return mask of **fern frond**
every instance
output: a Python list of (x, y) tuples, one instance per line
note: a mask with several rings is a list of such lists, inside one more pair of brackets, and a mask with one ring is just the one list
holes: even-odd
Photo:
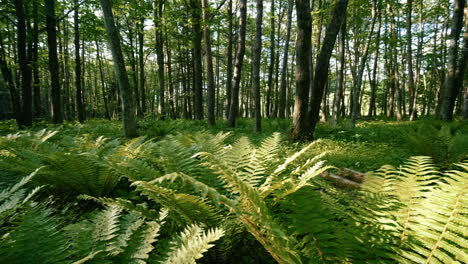
[(409, 231), (410, 235), (415, 236), (418, 242), (414, 245), (410, 245), (410, 248), (401, 254), (403, 261), (417, 263), (452, 263), (457, 260), (460, 264), (468, 262), (468, 255), (466, 251), (467, 240), (466, 233), (468, 226), (467, 214), (468, 212), (468, 199), (466, 194), (468, 183), (467, 163), (459, 165), (463, 170), (452, 170), (444, 173), (444, 177), (437, 188), (432, 189), (430, 193), (425, 194), (426, 197), (417, 208), (417, 218), (411, 226)]
[(224, 235), (224, 230), (216, 228), (203, 232), (203, 229), (199, 226), (194, 224), (187, 227), (180, 235), (179, 241), (174, 242), (174, 246), (173, 250), (169, 254), (165, 261), (161, 263), (168, 264), (196, 264), (195, 259), (200, 259), (207, 250), (213, 246), (213, 244), (209, 244), (217, 240)]

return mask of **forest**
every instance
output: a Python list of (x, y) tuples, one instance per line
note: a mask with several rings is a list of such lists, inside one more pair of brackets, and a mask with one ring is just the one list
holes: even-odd
[(120, 264), (193, 264), (412, 263), (417, 264), (468, 263), (468, 10), (465, 0), (0, 0), (0, 263), (24, 264)]

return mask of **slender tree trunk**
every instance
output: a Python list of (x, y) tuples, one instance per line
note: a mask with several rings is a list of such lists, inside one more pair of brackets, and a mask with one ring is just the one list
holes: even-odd
[(275, 38), (275, 0), (271, 1), (270, 25), (270, 59), (268, 73), (267, 85), (268, 85), (266, 97), (266, 111), (265, 113), (267, 118), (271, 117), (271, 106), (273, 87), (273, 77), (275, 61), (275, 53), (276, 55), (275, 48), (275, 43), (276, 45)]
[(211, 45), (211, 35), (209, 23), (209, 7), (208, 0), (202, 0), (202, 6), (204, 26), (204, 40), (206, 57), (207, 77), (207, 86), (208, 90), (207, 97), (208, 119), (208, 125), (215, 125), (215, 85), (214, 78), (213, 63)]
[(12, 109), (16, 119), (18, 125), (22, 124), (21, 123), (21, 106), (20, 99), (15, 82), (13, 78), (12, 72), (7, 61), (5, 47), (3, 41), (2, 31), (0, 34), (0, 68), (2, 77), (6, 84), (10, 94), (11, 102)]
[(360, 110), (361, 105), (359, 101), (360, 98), (363, 75), (369, 52), (369, 49), (372, 38), (373, 33), (377, 16), (377, 0), (373, 0), (372, 5), (372, 18), (371, 20), (367, 38), (366, 39), (366, 43), (364, 47), (363, 54), (362, 52), (358, 71), (356, 74), (356, 78), (355, 85), (353, 91), (353, 104), (351, 112), (350, 125), (351, 129), (355, 129), (355, 123), (357, 118), (360, 114)]
[(96, 41), (95, 42), (97, 54), (98, 67), (99, 69), (101, 84), (101, 88), (104, 105), (105, 111), (105, 115), (106, 119), (110, 120), (110, 116), (108, 104), (107, 93), (105, 87), (104, 73), (103, 72), (102, 61), (100, 53), (100, 49), (99, 44), (96, 39)]
[(155, 0), (154, 13), (154, 22), (156, 30), (155, 31), (156, 46), (156, 50), (158, 69), (158, 76), (159, 92), (158, 109), (161, 119), (166, 119), (165, 98), (165, 92), (164, 59), (164, 51), (162, 35), (162, 25), (164, 0)]
[(236, 118), (239, 110), (239, 93), (243, 63), (245, 50), (245, 46), (247, 15), (247, 0), (240, 0), (239, 3), (240, 16), (238, 37), (234, 73), (232, 83), (232, 100), (231, 107), (229, 113), (229, 117), (228, 122), (230, 127), (235, 127), (236, 122)]
[(32, 9), (33, 15), (34, 25), (32, 31), (32, 43), (33, 41), (32, 54), (33, 80), (33, 97), (34, 115), (36, 118), (42, 116), (41, 93), (40, 83), (39, 66), (38, 60), (39, 58), (38, 54), (39, 38), (39, 27), (38, 4), (38, 0), (33, 0), (33, 11)]
[(125, 67), (124, 58), (122, 52), (119, 33), (116, 28), (112, 11), (110, 0), (100, 0), (101, 6), (104, 16), (104, 20), (113, 59), (115, 72), (119, 86), (122, 105), (122, 115), (124, 131), (126, 137), (137, 137), (137, 127), (135, 119), (134, 103), (132, 91), (129, 82), (127, 73)]
[(146, 99), (145, 78), (144, 47), (144, 27), (145, 19), (146, 18), (142, 17), (140, 19), (138, 32), (139, 52), (139, 71), (140, 69), (139, 78), (139, 82), (140, 82), (139, 86), (141, 93), (141, 113), (143, 117), (146, 114), (147, 110)]
[(371, 90), (371, 94), (368, 113), (368, 117), (371, 118), (372, 116), (377, 114), (376, 107), (376, 101), (377, 81), (377, 77), (378, 63), (380, 46), (381, 28), (381, 15), (379, 12), (378, 17), (378, 21), (377, 32), (375, 48), (375, 55), (373, 64), (372, 77), (370, 81)]
[(56, 124), (63, 122), (63, 118), (61, 108), (61, 92), (59, 78), (59, 65), (57, 51), (56, 19), (55, 16), (55, 0), (45, 0), (46, 14), (46, 21), (47, 37), (49, 65), (50, 76), (51, 84), (52, 106), (52, 122)]
[(311, 20), (309, 0), (296, 0), (297, 25), (296, 46), (296, 70), (295, 74), (296, 78), (296, 89), (293, 119), (293, 126), (290, 137), (295, 140), (304, 140), (312, 138), (310, 122), (307, 117), (308, 112), (310, 73), (311, 31)]
[(320, 105), (324, 93), (324, 89), (328, 78), (328, 71), (330, 59), (336, 40), (339, 31), (344, 20), (348, 4), (348, 0), (337, 0), (333, 11), (331, 20), (327, 26), (322, 46), (316, 60), (314, 79), (311, 102), (312, 103), (308, 118), (311, 125), (310, 137), (312, 137), (317, 123), (320, 111)]
[(453, 119), (453, 112), (456, 98), (461, 88), (457, 79), (458, 50), (458, 44), (459, 38), (463, 24), (463, 13), (466, 2), (465, 0), (454, 0), (454, 13), (452, 19), (452, 26), (450, 36), (448, 59), (447, 75), (444, 86), (445, 90), (443, 96), (441, 104), (439, 119), (448, 121)]
[(253, 73), (252, 73), (254, 105), (254, 113), (255, 119), (254, 128), (254, 132), (258, 133), (262, 131), (261, 122), (261, 112), (260, 89), (260, 65), (262, 45), (262, 33), (263, 11), (263, 0), (257, 0), (256, 5), (257, 3), (256, 10), (257, 14), (256, 21), (256, 29), (254, 45), (252, 50), (253, 54), (252, 69)]
[(339, 47), (339, 58), (338, 63), (339, 67), (338, 70), (337, 85), (337, 89), (334, 102), (333, 114), (332, 121), (335, 126), (338, 122), (338, 118), (340, 110), (341, 101), (344, 96), (344, 76), (345, 64), (345, 60), (346, 28), (346, 16), (345, 20), (342, 25), (341, 29)]
[(23, 0), (13, 0), (17, 22), (17, 48), (20, 77), (20, 85), (22, 93), (22, 105), (20, 106), (21, 112), (20, 118), (21, 119), (17, 120), (18, 126), (20, 128), (30, 127), (32, 124), (32, 90), (31, 83), (32, 75), (30, 65), (30, 59), (27, 52), (27, 36), (26, 19), (25, 8)]
[(286, 83), (289, 53), (289, 45), (291, 30), (292, 16), (292, 12), (294, 3), (293, 0), (288, 0), (287, 28), (285, 42), (284, 52), (282, 65), (280, 85), (279, 100), (279, 118), (285, 119), (286, 103), (286, 88), (287, 90)]
[(83, 123), (85, 119), (84, 107), (84, 103), (82, 87), (82, 72), (81, 67), (80, 46), (80, 42), (79, 19), (79, 5), (78, 0), (74, 0), (74, 34), (75, 56), (75, 76), (76, 96), (76, 100), (78, 116), (78, 122)]
[(201, 16), (201, 11), (200, 0), (190, 0), (190, 9), (192, 21), (193, 37), (193, 49), (194, 71), (194, 110), (195, 119), (199, 120), (203, 120), (203, 92), (202, 88), (203, 84), (202, 73), (203, 70), (202, 65), (202, 49), (201, 44), (202, 36), (201, 25), (202, 21)]
[(227, 31), (228, 43), (227, 50), (226, 73), (226, 96), (227, 102), (226, 111), (226, 120), (229, 116), (229, 113), (231, 105), (232, 95), (232, 76), (233, 72), (232, 67), (233, 55), (232, 57), (233, 43), (233, 36), (232, 32), (233, 28), (233, 23), (232, 4), (232, 0), (228, 0), (228, 26)]
[(413, 6), (412, 4), (413, 0), (407, 0), (407, 8), (406, 29), (406, 33), (407, 51), (406, 55), (407, 59), (408, 81), (408, 87), (409, 111), (411, 117), (415, 109), (413, 109), (413, 104), (415, 93), (415, 86), (413, 66), (412, 45), (412, 10)]

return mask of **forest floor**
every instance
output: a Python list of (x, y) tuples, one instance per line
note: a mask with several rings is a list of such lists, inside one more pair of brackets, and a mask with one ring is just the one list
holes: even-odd
[[(370, 121), (360, 121), (354, 130), (349, 129), (349, 120), (342, 120), (339, 124), (319, 123), (315, 133), (315, 143), (311, 154), (316, 155), (327, 152), (324, 158), (331, 165), (338, 167), (345, 167), (364, 172), (375, 170), (386, 164), (398, 166), (412, 156), (430, 156), (440, 165), (444, 166), (458, 161), (468, 153), (468, 122), (459, 121), (448, 123), (432, 119), (424, 119), (412, 122), (406, 121), (400, 122), (390, 121), (384, 117)], [(287, 139), (292, 120), (288, 119), (275, 119), (263, 120), (263, 133), (253, 133), (253, 119), (239, 119), (236, 128), (229, 128), (225, 120), (219, 120), (215, 126), (209, 127), (206, 121), (184, 120), (158, 120), (146, 119), (139, 121), (139, 134), (148, 138), (161, 139), (168, 135), (183, 134), (189, 134), (199, 131), (206, 131), (213, 134), (221, 132), (230, 133), (226, 143), (233, 142), (240, 137), (245, 136), (253, 143), (257, 143), (276, 132), (281, 133), (285, 155), (292, 153), (310, 142), (300, 143), (292, 142)], [(89, 135), (92, 139), (101, 136), (111, 139), (115, 138), (124, 139), (120, 121), (98, 120), (94, 119), (82, 124), (75, 122), (67, 122), (59, 126), (49, 124), (45, 122), (36, 122), (31, 131), (37, 131), (42, 129), (57, 130), (73, 136)], [(18, 132), (16, 125), (13, 121), (2, 121), (0, 125), (0, 136)]]

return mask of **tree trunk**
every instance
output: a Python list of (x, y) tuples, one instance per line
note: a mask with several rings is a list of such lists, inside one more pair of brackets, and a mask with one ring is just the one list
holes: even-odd
[(463, 13), (466, 2), (465, 0), (454, 0), (454, 13), (452, 19), (452, 26), (450, 36), (447, 73), (444, 86), (445, 90), (443, 96), (441, 104), (439, 119), (448, 121), (453, 119), (453, 112), (456, 98), (461, 88), (457, 79), (458, 50), (458, 42), (461, 31), (463, 24)]
[(256, 23), (256, 27), (255, 40), (252, 52), (253, 52), (252, 66), (253, 68), (252, 78), (253, 84), (254, 110), (255, 121), (254, 126), (254, 132), (258, 133), (262, 131), (261, 122), (261, 112), (260, 89), (260, 69), (262, 45), (262, 33), (263, 11), (263, 0), (257, 0), (256, 13), (257, 11)]
[(105, 83), (103, 70), (102, 65), (102, 61), (100, 53), (100, 48), (98, 43), (96, 39), (95, 43), (97, 52), (97, 58), (100, 76), (101, 84), (101, 88), (102, 94), (105, 110), (105, 115), (106, 119), (110, 120), (110, 117), (108, 103), (108, 97), (105, 87)]
[(308, 112), (310, 73), (311, 31), (311, 20), (309, 0), (296, 0), (297, 25), (296, 46), (296, 70), (295, 74), (296, 82), (296, 89), (293, 118), (293, 126), (290, 137), (295, 140), (304, 140), (312, 138), (311, 128), (311, 124), (307, 117)]
[(235, 63), (234, 73), (232, 83), (232, 100), (231, 107), (229, 113), (229, 117), (228, 122), (230, 127), (235, 127), (237, 114), (239, 109), (239, 90), (240, 86), (243, 63), (245, 50), (245, 46), (247, 15), (247, 0), (240, 0), (239, 3), (240, 16), (239, 25), (238, 39)]
[(371, 95), (369, 104), (368, 117), (370, 118), (374, 115), (376, 115), (376, 102), (377, 80), (377, 75), (378, 63), (380, 46), (381, 28), (382, 23), (381, 22), (381, 15), (379, 12), (378, 17), (377, 35), (376, 38), (375, 51), (372, 74), (372, 77), (370, 81), (371, 91)]
[(360, 98), (363, 75), (368, 55), (371, 41), (377, 16), (377, 0), (373, 0), (372, 5), (372, 17), (371, 22), (366, 40), (366, 43), (361, 57), (359, 66), (358, 71), (356, 74), (356, 78), (355, 85), (353, 91), (353, 103), (351, 111), (350, 126), (351, 130), (355, 128), (355, 123), (357, 118), (360, 113), (360, 109), (361, 105), (359, 101)]
[(270, 60), (269, 64), (267, 84), (268, 88), (267, 87), (266, 102), (266, 111), (265, 113), (267, 118), (271, 117), (271, 106), (273, 86), (273, 77), (275, 61), (275, 26), (275, 0), (272, 0), (271, 2), (270, 25), (271, 29), (270, 30)]
[(292, 12), (294, 3), (293, 0), (289, 0), (288, 3), (287, 26), (287, 30), (285, 39), (285, 43), (283, 59), (282, 65), (280, 85), (279, 104), (279, 118), (285, 119), (286, 103), (286, 83), (289, 53), (289, 45), (291, 30), (292, 16)]
[(338, 122), (338, 118), (340, 110), (341, 101), (344, 96), (344, 81), (345, 59), (345, 54), (346, 32), (346, 16), (345, 20), (342, 25), (341, 29), (339, 47), (339, 58), (338, 63), (339, 67), (338, 70), (337, 85), (337, 89), (334, 102), (333, 110), (333, 114), (332, 121), (335, 126)]
[(115, 24), (110, 3), (110, 0), (100, 0), (101, 6), (104, 16), (105, 25), (108, 37), (109, 45), (111, 49), (114, 64), (114, 68), (120, 90), (120, 94), (122, 105), (122, 115), (124, 131), (126, 137), (137, 137), (137, 127), (135, 119), (134, 103), (132, 91), (129, 82), (126, 70), (120, 42), (120, 37)]
[(7, 61), (5, 49), (4, 45), (3, 40), (2, 32), (0, 32), (0, 69), (2, 77), (6, 84), (10, 94), (11, 102), (12, 109), (16, 119), (18, 126), (21, 124), (21, 106), (20, 99), (13, 77), (12, 72)]
[(336, 40), (339, 31), (344, 21), (348, 3), (348, 0), (337, 0), (333, 11), (331, 20), (327, 26), (322, 46), (316, 60), (314, 79), (311, 102), (312, 103), (309, 114), (309, 121), (311, 125), (310, 133), (310, 137), (313, 138), (313, 134), (317, 123), (320, 111), (320, 106), (328, 76), (328, 71), (330, 59)]
[(458, 89), (463, 89), (463, 107), (462, 114), (461, 118), (464, 120), (468, 118), (468, 71), (466, 71), (466, 67), (468, 62), (468, 6), (465, 6), (464, 10), (465, 24), (465, 28), (463, 42), (463, 46), (461, 52), (461, 57), (460, 62), (458, 66), (457, 81), (457, 86), (461, 88)]
[(211, 45), (211, 35), (209, 23), (209, 6), (207, 0), (202, 0), (202, 6), (204, 26), (204, 40), (206, 57), (207, 77), (207, 86), (208, 90), (207, 97), (208, 119), (208, 125), (215, 125), (215, 85), (214, 78), (213, 63)]
[(162, 22), (163, 12), (164, 0), (155, 0), (154, 13), (154, 22), (156, 30), (155, 31), (156, 46), (156, 50), (158, 69), (159, 98), (158, 103), (158, 109), (161, 119), (166, 119), (165, 98), (165, 90), (164, 61), (164, 57), (162, 33)]
[(233, 55), (232, 57), (233, 43), (233, 38), (232, 34), (233, 24), (232, 4), (232, 0), (229, 0), (228, 5), (228, 26), (227, 30), (228, 40), (227, 52), (226, 73), (226, 97), (227, 101), (226, 112), (226, 118), (228, 118), (231, 105), (232, 95), (232, 76), (233, 72), (232, 67)]
[(145, 73), (144, 52), (144, 28), (145, 18), (141, 17), (139, 24), (140, 28), (138, 30), (139, 53), (139, 68), (140, 72), (139, 77), (139, 82), (140, 82), (139, 86), (141, 93), (141, 113), (143, 117), (146, 113), (147, 109), (146, 100), (145, 79)]
[(32, 93), (31, 80), (32, 75), (30, 66), (30, 59), (27, 52), (27, 36), (26, 19), (25, 8), (23, 0), (14, 0), (14, 4), (17, 21), (17, 46), (18, 58), (20, 77), (20, 83), (22, 94), (22, 102), (19, 121), (17, 119), (18, 127), (21, 128), (30, 127), (32, 124)]
[(79, 18), (78, 13), (79, 5), (78, 0), (74, 0), (74, 34), (75, 56), (75, 74), (76, 96), (76, 100), (78, 116), (78, 122), (83, 123), (85, 119), (84, 112), (84, 108), (82, 86), (82, 78), (80, 50), (80, 39), (79, 22)]
[(201, 42), (202, 38), (201, 23), (201, 11), (200, 0), (190, 0), (190, 9), (192, 21), (193, 37), (193, 49), (194, 71), (194, 85), (193, 89), (194, 93), (194, 113), (195, 119), (199, 120), (203, 120), (203, 92), (202, 88), (203, 84), (202, 74), (203, 70), (202, 65), (202, 51)]
[(33, 12), (34, 25), (32, 31), (32, 43), (33, 41), (32, 54), (33, 80), (33, 97), (34, 115), (36, 118), (42, 116), (42, 112), (41, 93), (40, 85), (39, 66), (38, 60), (39, 58), (38, 54), (39, 38), (39, 27), (38, 4), (38, 0), (33, 0), (33, 8), (32, 12)]
[(63, 122), (63, 118), (61, 108), (61, 92), (59, 78), (59, 65), (57, 51), (56, 19), (55, 16), (55, 0), (45, 0), (46, 14), (46, 22), (47, 38), (48, 50), (49, 66), (51, 85), (52, 107), (52, 122), (56, 124)]

